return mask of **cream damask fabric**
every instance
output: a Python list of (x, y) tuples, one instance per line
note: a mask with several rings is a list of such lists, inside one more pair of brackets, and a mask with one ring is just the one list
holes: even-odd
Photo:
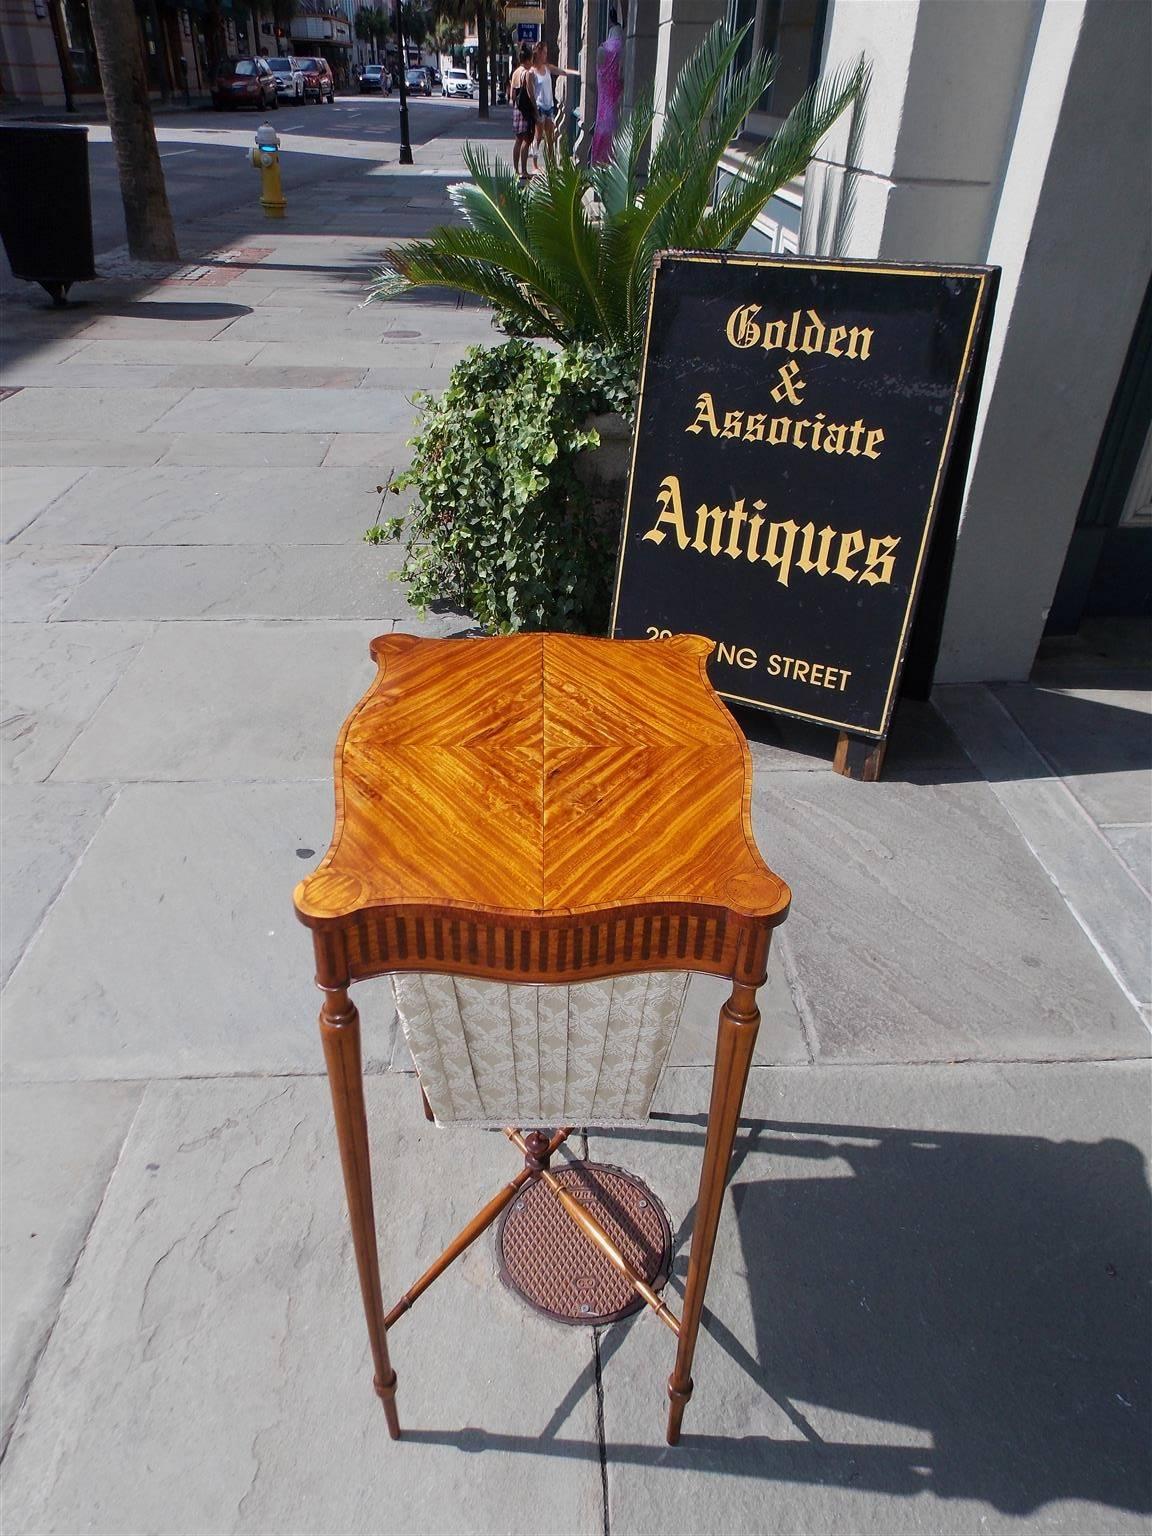
[(398, 1014), (423, 1087), (438, 1123), (461, 1122), (489, 1125), (607, 1125), (645, 1120), (674, 1038), (689, 981), (688, 972), (643, 973), (569, 985), (510, 984), (427, 973), (396, 974), (391, 979)]

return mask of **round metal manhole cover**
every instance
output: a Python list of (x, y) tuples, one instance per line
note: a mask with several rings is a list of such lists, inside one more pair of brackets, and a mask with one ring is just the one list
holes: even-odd
[[(500, 1219), (496, 1239), (502, 1280), (535, 1309), (560, 1322), (585, 1325), (604, 1324), (632, 1314), (646, 1305), (624, 1278), (574, 1222), (542, 1180), (529, 1183)], [(672, 1242), (669, 1222), (661, 1205), (649, 1189), (630, 1173), (598, 1163), (558, 1164), (552, 1170), (568, 1192), (588, 1208), (637, 1272), (658, 1292), (665, 1285), (670, 1269)]]

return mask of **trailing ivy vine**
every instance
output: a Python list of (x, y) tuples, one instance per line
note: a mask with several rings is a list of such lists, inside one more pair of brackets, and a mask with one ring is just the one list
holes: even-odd
[[(629, 364), (583, 344), (555, 351), (516, 338), (494, 348), (473, 347), (452, 370), (446, 391), (437, 398), (423, 391), (414, 398), (421, 416), (411, 467), (392, 482), (396, 492), (414, 486), (418, 495), (406, 520), (406, 552), (401, 577), (410, 584), (409, 599), (419, 608), (441, 600), (470, 613), (491, 633), (545, 629), (590, 632), (605, 631), (622, 508), (619, 496), (588, 486), (576, 471), (579, 455), (599, 445), (598, 433), (586, 423), (590, 415), (615, 411), (631, 417), (634, 380)], [(397, 518), (365, 535), (374, 540), (400, 530)]]

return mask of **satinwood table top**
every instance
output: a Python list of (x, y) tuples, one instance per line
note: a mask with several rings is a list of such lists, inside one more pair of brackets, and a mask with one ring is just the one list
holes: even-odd
[(786, 916), (790, 891), (762, 860), (750, 831), (751, 764), (746, 742), (705, 676), (712, 642), (692, 635), (657, 641), (617, 641), (557, 634), (442, 640), (393, 633), (371, 642), (378, 675), (343, 727), (335, 753), (336, 826), (323, 862), (295, 889), (296, 910), (304, 924), (347, 941), (329, 946), (320, 968), (335, 982), (394, 969), (441, 969), (539, 979), (661, 966), (724, 972), (757, 970), (769, 929)]

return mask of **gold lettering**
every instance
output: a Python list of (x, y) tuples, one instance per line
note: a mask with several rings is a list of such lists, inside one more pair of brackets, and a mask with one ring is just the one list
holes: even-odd
[(782, 445), (787, 443), (791, 422), (789, 417), (774, 417), (769, 424), (769, 442), (773, 445)]
[(823, 412), (818, 412), (813, 422), (811, 447), (815, 450), (819, 448), (821, 435), (824, 429), (825, 416)]
[(793, 435), (792, 439), (795, 446), (800, 447), (808, 446), (804, 437), (804, 430), (813, 424), (807, 419), (800, 419), (795, 422), (793, 426)]
[(719, 428), (712, 396), (710, 392), (702, 392), (697, 401), (697, 415), (695, 421), (684, 428), (687, 433), (699, 434), (706, 427), (713, 437), (719, 436)]
[(830, 554), (831, 544), (835, 536), (835, 530), (828, 525), (820, 531), (818, 552), (813, 559), (812, 552), (815, 530), (814, 523), (808, 522), (802, 530), (801, 548), (796, 560), (797, 567), (807, 574), (815, 571), (823, 577), (830, 573)]
[(764, 350), (783, 348), (785, 344), (785, 323), (782, 319), (765, 325), (762, 346)]
[(729, 515), (730, 523), (730, 531), (725, 553), (734, 560), (740, 558), (741, 553), (740, 544), (740, 534), (747, 517), (744, 505), (744, 500), (740, 499), (736, 502)]
[(841, 681), (839, 685), (840, 691), (845, 691), (848, 680), (852, 674), (851, 670), (841, 669)]
[(865, 545), (862, 532), (858, 530), (840, 535), (840, 551), (837, 563), (833, 569), (833, 573), (850, 582), (855, 579), (857, 574), (847, 562), (864, 549)]
[(824, 435), (823, 451), (827, 453), (843, 454), (844, 450), (844, 440), (847, 429), (843, 424), (834, 424), (827, 425)]
[(884, 441), (885, 435), (881, 428), (868, 430), (866, 445), (863, 451), (865, 456), (874, 459), (879, 458), (879, 453), (873, 449)]
[(824, 664), (814, 663), (811, 666), (809, 680), (812, 686), (823, 686), (823, 680), (825, 669)]
[(844, 326), (838, 325), (830, 329), (826, 346), (827, 354), (832, 357), (841, 357), (840, 344), (846, 339), (847, 331)]
[(767, 415), (757, 413), (747, 415), (744, 433), (744, 441), (763, 441), (765, 425), (767, 421)]
[(852, 425), (850, 432), (851, 438), (848, 451), (851, 456), (859, 456), (860, 452), (859, 446), (859, 440), (865, 429), (862, 419), (858, 418)]
[(736, 410), (726, 411), (724, 425), (720, 436), (731, 439), (740, 437), (744, 418), (744, 411)]
[(874, 332), (869, 328), (850, 327), (848, 334), (848, 358), (867, 360), (870, 353), (870, 347)]
[(683, 550), (688, 548), (690, 542), (685, 525), (679, 478), (671, 474), (663, 480), (657, 493), (659, 514), (653, 527), (643, 535), (643, 540), (653, 542), (658, 545), (662, 544), (666, 536), (662, 525), (667, 524), (673, 528), (679, 548)]
[[(758, 547), (760, 534), (764, 524), (764, 518), (755, 514), (748, 520), (748, 530), (747, 557), (750, 563), (755, 563), (761, 558)], [(765, 502), (757, 501), (752, 504), (762, 510), (765, 506)]]
[(781, 669), (781, 659), (778, 653), (772, 653), (769, 658), (767, 668), (769, 674), (775, 676), (780, 675)]
[(769, 525), (769, 537), (764, 558), (769, 565), (777, 570), (777, 580), (787, 588), (791, 570), (795, 538), (799, 530), (798, 525), (791, 519), (781, 523), (773, 523)]
[[(714, 557), (721, 553), (724, 519), (725, 514), (720, 507), (709, 508), (703, 503), (696, 511), (696, 534), (691, 546), (701, 553), (710, 552)], [(705, 529), (711, 524), (711, 532), (709, 540), (705, 543)]]
[(883, 536), (870, 539), (866, 560), (866, 568), (860, 572), (860, 581), (869, 585), (890, 584), (892, 578), (894, 563), (894, 551), (900, 541), (899, 537)]
[(729, 343), (735, 347), (740, 348), (755, 346), (760, 339), (761, 329), (754, 319), (760, 312), (760, 305), (750, 304), (733, 311), (727, 322), (726, 333)]
[(797, 660), (795, 664), (793, 676), (797, 682), (807, 682), (810, 665), (807, 661)]
[(799, 345), (799, 350), (807, 354), (819, 353), (824, 348), (825, 327), (815, 310), (809, 309), (807, 313), (810, 322), (805, 326)]
[(778, 370), (780, 382), (770, 391), (772, 398), (782, 405), (786, 399), (789, 404), (800, 405), (803, 392), (806, 386), (800, 378), (799, 364), (793, 359)]

